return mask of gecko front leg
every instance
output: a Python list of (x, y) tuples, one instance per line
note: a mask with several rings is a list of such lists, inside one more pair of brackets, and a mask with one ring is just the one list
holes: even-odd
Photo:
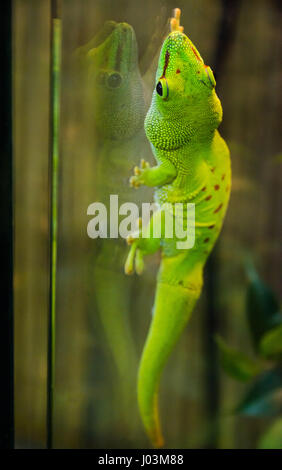
[[(160, 247), (161, 235), (156, 238), (154, 231), (154, 227), (162, 226), (163, 210), (157, 210), (151, 218), (148, 226), (133, 233), (127, 238), (127, 242), (131, 247), (125, 265), (125, 274), (133, 274), (135, 265), (135, 270), (137, 274), (142, 274), (144, 267), (143, 255), (150, 254), (157, 252)], [(160, 186), (172, 182), (178, 173), (175, 167), (171, 162), (167, 160), (154, 167), (150, 167), (149, 163), (142, 159), (140, 163), (140, 167), (136, 166), (134, 169), (134, 175), (130, 179), (130, 186), (137, 188), (142, 184), (148, 186)]]
[(169, 183), (173, 181), (177, 175), (177, 171), (174, 165), (168, 160), (161, 162), (158, 166), (150, 167), (149, 163), (141, 159), (140, 167), (136, 166), (134, 169), (134, 176), (131, 177), (129, 181), (131, 186), (137, 188), (141, 185), (144, 185), (152, 187), (157, 186), (161, 186)]

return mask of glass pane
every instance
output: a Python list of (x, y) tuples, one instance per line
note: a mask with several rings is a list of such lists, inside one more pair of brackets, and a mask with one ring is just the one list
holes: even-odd
[[(88, 238), (86, 230), (90, 217), (86, 215), (88, 206), (95, 201), (102, 201), (109, 211), (110, 195), (118, 195), (119, 205), (128, 201), (139, 203), (153, 200), (152, 190), (144, 188), (137, 191), (128, 187), (128, 178), (133, 167), (143, 158), (154, 164), (151, 150), (143, 130), (143, 121), (150, 102), (154, 84), (154, 77), (161, 43), (168, 30), (168, 19), (171, 14), (171, 5), (163, 2), (147, 2), (145, 7), (137, 2), (88, 2), (68, 1), (63, 4), (61, 144), (60, 221), (58, 252), (57, 318), (55, 438), (55, 447), (139, 447), (147, 445), (137, 409), (136, 384), (138, 364), (150, 322), (159, 256), (152, 256), (146, 260), (147, 268), (141, 277), (127, 278), (123, 272), (123, 265), (128, 251), (124, 240), (95, 240)], [(197, 429), (191, 445), (202, 446), (201, 428), (205, 419), (204, 388), (204, 366), (202, 356), (201, 334), (203, 319), (199, 313), (192, 318), (190, 327), (181, 339), (165, 371), (162, 388), (161, 403), (165, 432), (172, 446), (187, 446), (188, 438)], [(115, 94), (110, 103), (107, 90), (95, 85), (114, 54), (113, 34), (121, 35), (115, 67), (129, 76), (128, 91)], [(207, 22), (201, 15), (201, 8), (192, 8), (191, 15), (198, 19), (198, 29)], [(215, 39), (217, 21), (209, 21), (209, 35)], [(93, 47), (97, 47), (97, 54), (89, 64), (86, 53)], [(119, 112), (123, 106), (127, 110), (131, 105), (133, 114)], [(211, 53), (211, 44), (206, 44), (206, 50)], [(125, 114), (127, 121), (119, 123)], [(192, 30), (195, 22), (190, 18)], [(210, 7), (210, 17), (214, 9)]]
[[(56, 294), (56, 345), (53, 443), (55, 448), (145, 448), (149, 446), (139, 415), (137, 403), (137, 382), (138, 366), (151, 321), (160, 257), (159, 253), (146, 257), (143, 275), (125, 276), (124, 265), (129, 249), (122, 238), (91, 238), (96, 227), (88, 224), (96, 215), (92, 203), (104, 203), (109, 229), (110, 211), (118, 196), (118, 204), (152, 202), (154, 190), (146, 187), (130, 188), (128, 181), (140, 159), (156, 164), (150, 145), (144, 131), (144, 119), (150, 106), (161, 45), (169, 31), (169, 19), (175, 6), (182, 9), (181, 22), (186, 33), (216, 74), (217, 93), (222, 103), (224, 115), (220, 131), (231, 151), (233, 181), (231, 198), (222, 232), (205, 271), (203, 291), (189, 322), (166, 364), (160, 384), (160, 414), (167, 448), (255, 448), (272, 421), (269, 417), (233, 414), (229, 412), (247, 392), (249, 385), (230, 378), (220, 366), (214, 335), (221, 334), (227, 344), (248, 355), (264, 367), (266, 363), (253, 349), (246, 311), (246, 296), (249, 283), (245, 268), (251, 259), (264, 283), (281, 299), (281, 170), (279, 80), (281, 69), (279, 58), (279, 7), (277, 2), (238, 2), (238, 11), (230, 6), (232, 2), (200, 0), (196, 2), (161, 0), (140, 2), (136, 0), (66, 0), (61, 2), (62, 37), (58, 222)], [(49, 270), (49, 227), (48, 161), (50, 69), (50, 1), (14, 0), (14, 68), (15, 230), (16, 234), (15, 267), (16, 436), (18, 447), (46, 446), (47, 331)], [(124, 219), (125, 214), (117, 218), (118, 223)]]

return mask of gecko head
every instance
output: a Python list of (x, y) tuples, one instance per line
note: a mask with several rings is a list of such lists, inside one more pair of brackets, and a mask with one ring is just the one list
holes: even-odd
[(97, 34), (97, 41), (94, 47), (87, 51), (87, 58), (88, 82), (91, 88), (91, 96), (93, 96), (93, 113), (96, 126), (103, 137), (117, 140), (126, 138), (135, 133), (138, 128), (142, 128), (145, 111), (142, 83), (138, 65), (138, 58), (137, 43), (135, 33), (132, 27), (126, 23), (116, 23), (112, 21), (106, 22), (102, 30)]
[(215, 88), (216, 82), (211, 68), (205, 64), (200, 54), (194, 45), (184, 33), (179, 31), (174, 31), (165, 39), (161, 52), (156, 76), (155, 97), (155, 101), (160, 112), (164, 115), (192, 115), (194, 110), (198, 116), (199, 120), (201, 117), (206, 118), (209, 111), (219, 123), (221, 119), (221, 106), (215, 92)]
[(128, 23), (116, 23), (112, 21), (107, 21), (97, 37), (98, 44), (88, 52), (87, 57), (90, 73), (97, 87), (102, 87), (112, 92), (118, 89), (125, 87), (132, 73), (138, 68), (137, 49), (137, 42), (133, 28)]

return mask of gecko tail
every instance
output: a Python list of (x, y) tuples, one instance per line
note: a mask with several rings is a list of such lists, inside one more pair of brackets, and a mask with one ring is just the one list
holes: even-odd
[(158, 391), (161, 374), (168, 357), (187, 323), (190, 317), (196, 302), (200, 295), (201, 289), (201, 283), (198, 289), (192, 290), (185, 288), (181, 285), (170, 285), (165, 283), (159, 282), (157, 286), (152, 322), (146, 343), (143, 352), (139, 369), (138, 380), (138, 401), (140, 413), (146, 432), (152, 444), (155, 448), (163, 447), (164, 443), (160, 422), (158, 406)]

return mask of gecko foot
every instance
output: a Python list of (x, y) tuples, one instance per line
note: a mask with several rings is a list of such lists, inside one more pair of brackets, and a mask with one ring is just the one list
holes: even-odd
[(141, 275), (144, 269), (144, 265), (143, 254), (140, 249), (137, 248), (137, 243), (134, 243), (131, 247), (125, 263), (124, 270), (126, 275), (132, 275), (134, 272), (134, 263), (135, 265), (135, 270), (138, 275)]
[(170, 28), (171, 32), (177, 31), (182, 32), (184, 31), (184, 27), (182, 26), (180, 26), (180, 21), (181, 11), (179, 8), (175, 8), (173, 11), (174, 16), (170, 19)]
[(130, 176), (132, 177), (129, 179), (130, 186), (133, 187), (137, 188), (142, 184), (144, 184), (144, 176), (146, 172), (150, 167), (150, 164), (143, 159), (142, 159), (140, 163), (140, 166), (135, 166), (133, 172), (134, 170), (134, 176)]
[(142, 251), (138, 247), (138, 240), (140, 236), (140, 231), (142, 228), (142, 218), (138, 218), (137, 223), (139, 230), (132, 233), (128, 236), (126, 240), (128, 245), (131, 245), (131, 247), (124, 267), (125, 273), (129, 275), (133, 274), (134, 270), (134, 260), (135, 262), (135, 270), (138, 275), (142, 274), (144, 267), (143, 255)]

